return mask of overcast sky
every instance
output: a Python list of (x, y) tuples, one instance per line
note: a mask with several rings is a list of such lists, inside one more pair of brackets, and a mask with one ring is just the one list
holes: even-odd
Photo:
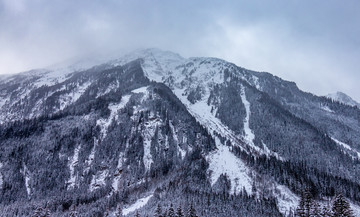
[(354, 0), (339, 1), (331, 0), (281, 0), (217, 1), (207, 0), (201, 1), (141, 0), (93, 0), (0, 0), (0, 74), (8, 74), (43, 67), (71, 59), (110, 56), (116, 57), (139, 48), (155, 47), (176, 52), (185, 57), (196, 56), (209, 56), (222, 58), (245, 68), (260, 71), (266, 71), (288, 80), (295, 81), (301, 89), (321, 95), (340, 90), (360, 101), (360, 68), (360, 1)]

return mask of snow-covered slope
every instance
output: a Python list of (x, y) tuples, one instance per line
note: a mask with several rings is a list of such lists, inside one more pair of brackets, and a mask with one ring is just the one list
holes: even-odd
[(360, 108), (360, 104), (354, 100), (349, 96), (342, 92), (335, 92), (337, 93), (332, 93), (327, 95), (326, 97), (339, 102), (347, 105), (354, 106), (358, 106), (356, 107)]
[[(327, 172), (320, 177), (338, 184), (332, 173), (349, 181), (347, 188), (355, 188), (357, 168), (352, 165), (359, 157), (360, 145), (358, 141), (360, 129), (357, 118), (360, 114), (357, 109), (301, 92), (294, 83), (285, 81), (266, 73), (255, 72), (244, 69), (221, 59), (204, 57), (184, 58), (177, 54), (156, 49), (140, 50), (98, 66), (86, 65), (56, 69), (37, 70), (0, 79), (0, 132), (1, 140), (0, 189), (7, 192), (4, 197), (9, 201), (25, 196), (29, 199), (58, 193), (55, 189), (62, 189), (64, 193), (77, 192), (74, 198), (111, 204), (121, 199), (124, 206), (124, 214), (129, 214), (144, 207), (154, 207), (153, 201), (163, 201), (167, 192), (175, 191), (211, 194), (218, 191), (235, 197), (244, 193), (255, 201), (274, 198), (274, 205), (283, 214), (295, 209), (299, 200), (298, 189), (308, 185), (316, 185), (324, 195), (329, 186), (320, 185), (314, 171)], [(328, 128), (316, 124), (319, 122), (331, 126), (335, 123), (338, 128)], [(304, 161), (310, 166), (299, 169), (298, 165)], [(297, 176), (297, 172), (302, 174), (309, 173), (305, 180)], [(50, 177), (52, 182), (49, 186), (42, 181)], [(229, 184), (228, 188), (221, 188), (222, 184)], [(154, 192), (148, 197), (142, 197), (150, 192)], [(38, 158), (45, 160), (38, 163)]]

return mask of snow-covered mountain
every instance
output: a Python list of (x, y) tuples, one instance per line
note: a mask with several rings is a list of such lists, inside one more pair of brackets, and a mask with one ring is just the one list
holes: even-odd
[(20, 215), (29, 215), (38, 207), (48, 207), (55, 217), (77, 212), (89, 216), (115, 215), (117, 205), (121, 205), (124, 214), (133, 215), (135, 210), (142, 214), (152, 215), (159, 204), (165, 207), (170, 205), (188, 207), (193, 203), (200, 216), (281, 216), (293, 212), (298, 204), (301, 190), (309, 187), (318, 201), (322, 201), (341, 192), (353, 203), (355, 209), (360, 201), (359, 185), (360, 163), (360, 109), (349, 106), (299, 90), (294, 82), (289, 82), (265, 72), (256, 72), (242, 68), (221, 59), (204, 57), (184, 58), (177, 54), (156, 49), (138, 51), (100, 65), (77, 68), (47, 69), (35, 70), (0, 79), (0, 202), (1, 210)]
[(335, 92), (337, 93), (332, 93), (327, 95), (326, 97), (330, 98), (331, 99), (347, 105), (354, 106), (358, 106), (356, 107), (360, 108), (360, 104), (356, 101), (354, 100), (349, 96), (344, 93), (340, 92)]

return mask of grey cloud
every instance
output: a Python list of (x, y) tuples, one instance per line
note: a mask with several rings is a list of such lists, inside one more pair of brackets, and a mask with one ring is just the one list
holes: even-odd
[(96, 0), (92, 1), (78, 0), (79, 1), (11, 0), (0, 0), (0, 73), (13, 73), (33, 68), (42, 67), (71, 58), (109, 56), (116, 57), (137, 48), (156, 47), (177, 52), (186, 57), (193, 56), (213, 56), (223, 58), (244, 67), (256, 70), (267, 71), (298, 83), (302, 89), (323, 95), (339, 90), (346, 92), (360, 102), (360, 88), (357, 84), (360, 78), (357, 65), (360, 58), (360, 12), (359, 14), (360, 2), (353, 0), (342, 2), (333, 0), (325, 1), (259, 1), (180, 1), (150, 0), (117, 1), (113, 0), (103, 1)]

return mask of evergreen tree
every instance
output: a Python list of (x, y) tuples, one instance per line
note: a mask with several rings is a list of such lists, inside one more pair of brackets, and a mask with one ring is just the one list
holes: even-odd
[(47, 206), (44, 211), (44, 215), (42, 216), (46, 217), (50, 217), (51, 216), (51, 212), (49, 208)]
[(343, 196), (342, 194), (338, 194), (335, 199), (332, 207), (333, 215), (337, 217), (353, 217), (353, 213), (350, 207), (350, 205)]
[(313, 199), (311, 206), (310, 215), (313, 217), (320, 217), (321, 215), (320, 206), (318, 202), (314, 200)]
[(173, 205), (171, 202), (170, 207), (167, 214), (168, 217), (175, 217), (176, 215), (175, 216), (175, 211), (173, 207)]
[(184, 217), (182, 210), (182, 208), (180, 204), (178, 208), (177, 207), (176, 217)]
[(140, 215), (138, 211), (136, 211), (135, 217), (140, 217)]
[(122, 211), (122, 209), (120, 205), (119, 206), (118, 204), (117, 209), (115, 216), (118, 217), (122, 217), (123, 216)]
[(312, 196), (309, 190), (310, 189), (306, 189), (302, 192), (300, 200), (299, 205), (296, 211), (296, 216), (303, 217), (310, 217), (311, 215), (312, 200)]
[(160, 204), (158, 204), (156, 209), (155, 212), (154, 217), (163, 217), (162, 214), (162, 209)]
[(325, 217), (330, 217), (334, 216), (332, 214), (331, 208), (328, 204), (328, 206), (323, 206), (321, 210), (320, 216)]
[(42, 216), (43, 209), (41, 207), (37, 208), (34, 212), (33, 217), (37, 217)]
[(35, 217), (49, 217), (51, 216), (51, 212), (50, 212), (49, 208), (45, 207), (47, 208), (43, 208), (39, 207), (40, 208), (37, 208), (34, 212), (32, 216)]
[(188, 215), (190, 217), (197, 217), (195, 208), (194, 207), (192, 203), (191, 203), (189, 208)]
[(77, 217), (78, 215), (77, 211), (76, 210), (75, 206), (74, 206), (72, 211), (71, 211), (69, 216), (72, 217)]

